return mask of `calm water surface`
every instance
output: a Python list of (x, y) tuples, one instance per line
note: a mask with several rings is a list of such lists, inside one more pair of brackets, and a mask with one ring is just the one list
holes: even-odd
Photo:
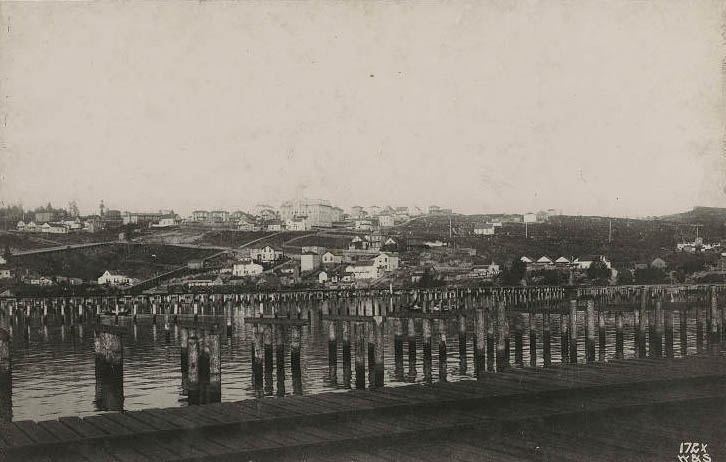
[[(0, 391), (0, 407), (5, 415), (11, 410), (13, 420), (42, 420), (72, 415), (85, 416), (106, 412), (96, 400), (96, 373), (93, 324), (78, 326), (43, 325), (36, 319), (28, 326), (14, 325), (12, 344), (12, 383), (10, 397), (7, 390)], [(188, 406), (182, 384), (182, 374), (180, 365), (179, 328), (172, 325), (167, 336), (162, 325), (155, 326), (147, 316), (131, 326), (124, 340), (123, 381), (123, 410)], [(328, 343), (329, 321), (321, 321), (314, 312), (311, 325), (302, 327), (301, 367), (302, 371), (302, 394), (312, 394), (336, 390), (343, 391), (342, 329), (338, 326), (338, 382), (330, 383), (328, 364)], [(221, 401), (234, 401), (256, 397), (252, 376), (252, 327), (237, 317), (232, 337), (222, 336), (222, 372)], [(405, 378), (396, 378), (394, 372), (393, 324), (385, 322), (385, 387), (424, 381), (423, 348), (421, 338), (421, 319), (416, 322), (417, 350), (416, 377), (409, 377), (408, 344), (405, 320), (403, 350)], [(466, 358), (460, 356), (456, 319), (447, 321), (447, 381), (474, 378), (473, 321), (468, 319)], [(553, 365), (561, 361), (559, 315), (554, 313), (551, 317), (551, 352)], [(615, 357), (615, 315), (611, 311), (607, 316), (605, 361)], [(437, 321), (432, 321), (432, 381), (439, 381), (439, 341)], [(625, 358), (635, 357), (632, 313), (625, 313)], [(535, 314), (537, 330), (537, 366), (543, 367), (542, 316)], [(584, 362), (584, 313), (578, 312), (578, 361)], [(688, 325), (688, 354), (696, 353), (696, 325), (691, 312)], [(293, 392), (288, 333), (286, 343), (286, 365), (285, 388), (287, 395)], [(674, 312), (674, 355), (680, 356), (680, 326), (678, 313)], [(528, 327), (523, 338), (523, 364), (530, 365)], [(514, 344), (511, 340), (511, 361), (515, 368)], [(353, 344), (351, 353), (354, 362), (356, 348)]]

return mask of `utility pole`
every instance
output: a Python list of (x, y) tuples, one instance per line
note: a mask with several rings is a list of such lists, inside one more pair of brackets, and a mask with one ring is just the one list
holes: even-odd
[(608, 242), (611, 243), (612, 241), (612, 219), (610, 219), (609, 222), (609, 229)]

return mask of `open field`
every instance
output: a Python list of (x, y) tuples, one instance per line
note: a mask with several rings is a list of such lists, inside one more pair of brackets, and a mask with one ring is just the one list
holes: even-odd
[(83, 278), (85, 280), (95, 280), (107, 269), (116, 270), (128, 276), (143, 279), (174, 268), (185, 265), (188, 260), (200, 258), (213, 254), (213, 250), (189, 248), (173, 246), (138, 244), (118, 244), (86, 250), (81, 249), (59, 253), (34, 255), (25, 256), (14, 261), (20, 274), (27, 272), (43, 275), (52, 275)]

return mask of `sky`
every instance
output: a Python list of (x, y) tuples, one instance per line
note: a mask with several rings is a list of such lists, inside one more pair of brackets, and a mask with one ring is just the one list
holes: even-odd
[(102, 199), (108, 208), (140, 212), (169, 208), (186, 215), (195, 209), (249, 210), (258, 203), (277, 204), (295, 197), (324, 198), (346, 209), (354, 205), (440, 205), (464, 213), (524, 212), (552, 208), (566, 213), (623, 216), (659, 215), (687, 210), (696, 205), (726, 206), (726, 161), (722, 155), (724, 112), (721, 77), (723, 4), (717, 1), (605, 1), (384, 2), (355, 0), (347, 2), (6, 2), (0, 3), (0, 201), (32, 208), (50, 202), (60, 207), (75, 199), (83, 213), (92, 213)]

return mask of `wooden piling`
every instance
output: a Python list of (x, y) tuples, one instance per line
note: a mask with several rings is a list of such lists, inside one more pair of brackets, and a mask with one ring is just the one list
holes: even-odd
[(349, 321), (342, 321), (342, 346), (343, 368), (343, 380), (345, 388), (351, 388), (351, 325)]
[[(551, 316), (549, 311), (544, 312), (542, 317), (543, 329), (543, 359), (544, 367), (551, 367)], [(549, 307), (546, 308), (549, 310)]]
[(189, 404), (199, 404), (199, 342), (197, 336), (190, 336), (188, 339), (187, 387)]
[(381, 315), (374, 317), (375, 333), (375, 384), (376, 388), (382, 388), (384, 385), (384, 372), (385, 374), (384, 365), (385, 343), (384, 321)]
[(561, 362), (565, 363), (569, 362), (569, 354), (570, 350), (569, 343), (569, 321), (568, 319), (569, 315), (565, 313), (561, 313), (560, 316), (561, 351)]
[(708, 342), (712, 353), (718, 353), (720, 344), (719, 325), (718, 319), (719, 321), (718, 296), (715, 286), (711, 286), (711, 296), (709, 324), (708, 328), (709, 332)]
[(497, 311), (497, 343), (496, 347), (497, 351), (496, 366), (497, 371), (505, 370), (509, 367), (508, 334), (508, 325), (506, 317), (506, 308), (504, 303), (500, 301)]
[(425, 317), (422, 321), (423, 356), (424, 380), (429, 384), (432, 380), (432, 362), (431, 339), (432, 332), (431, 329), (431, 321)]
[(218, 333), (213, 332), (206, 335), (204, 339), (206, 353), (208, 360), (208, 382), (205, 395), (205, 403), (213, 403), (221, 401), (221, 360), (220, 337)]
[(515, 351), (515, 364), (519, 366), (523, 366), (523, 341), (524, 321), (522, 313), (515, 313), (513, 325), (514, 325)]
[(438, 355), (439, 361), (439, 379), (442, 383), (447, 381), (447, 326), (445, 319), (439, 319), (439, 351)]
[(606, 313), (602, 310), (598, 310), (598, 345), (598, 360), (602, 362), (606, 360)]
[(569, 359), (570, 363), (577, 363), (578, 359), (577, 346), (577, 336), (578, 332), (577, 325), (577, 307), (578, 301), (574, 298), (570, 299), (569, 328), (569, 339), (568, 343), (569, 347)]
[(642, 289), (641, 294), (641, 302), (638, 320), (638, 358), (645, 358), (647, 354), (646, 340), (647, 318), (647, 305), (648, 289)]
[(397, 381), (402, 381), (404, 372), (403, 359), (403, 326), (400, 318), (393, 318), (394, 342), (394, 376)]
[(366, 333), (368, 358), (368, 383), (370, 388), (375, 388), (376, 379), (375, 362), (375, 350), (376, 334), (375, 323), (368, 322), (366, 325)]
[(459, 368), (461, 374), (466, 374), (468, 368), (467, 361), (467, 323), (466, 318), (463, 314), (459, 314), (458, 319), (458, 338), (459, 360)]
[(285, 331), (284, 326), (277, 324), (279, 325), (275, 325), (275, 356), (276, 370), (277, 396), (285, 396)]
[(616, 333), (616, 359), (624, 359), (624, 315), (622, 311), (617, 311), (615, 315)]
[(253, 384), (254, 388), (258, 395), (261, 396), (263, 388), (263, 342), (259, 324), (253, 325), (252, 338), (252, 358)]
[(664, 316), (665, 354), (667, 358), (674, 358), (674, 351), (673, 324), (673, 312), (671, 308), (665, 310), (663, 314)]
[(407, 325), (408, 347), (408, 377), (409, 381), (414, 381), (417, 374), (417, 362), (416, 343), (416, 339), (415, 322), (413, 318), (409, 318)]
[(475, 311), (475, 372), (478, 380), (482, 380), (485, 376), (486, 364), (485, 347), (486, 341), (487, 319), (485, 310), (480, 308)]
[(697, 352), (700, 353), (703, 351), (703, 347), (704, 327), (705, 322), (703, 319), (702, 308), (699, 302), (695, 307), (696, 329), (696, 342)]
[(329, 321), (328, 332), (328, 348), (329, 370), (329, 379), (332, 384), (337, 384), (337, 322), (333, 320)]
[(595, 362), (595, 322), (594, 301), (591, 297), (586, 303), (585, 319), (586, 349), (586, 362)]
[(536, 319), (536, 315), (533, 311), (527, 314), (528, 318), (529, 334), (529, 345), (530, 367), (536, 367), (537, 361), (537, 340)]
[(663, 344), (662, 346), (664, 331), (664, 317), (661, 297), (656, 300), (655, 313), (654, 328), (652, 332), (653, 336), (651, 343), (651, 357), (660, 358), (663, 356)]
[(180, 335), (180, 348), (181, 364), (181, 368), (182, 376), (186, 376), (187, 372), (188, 364), (188, 343), (189, 333), (187, 328), (181, 328)]
[(263, 329), (264, 362), (264, 390), (266, 395), (272, 395), (274, 386), (273, 381), (273, 357), (274, 355), (273, 344), (272, 325), (266, 324)]
[(686, 356), (688, 349), (688, 309), (682, 306), (679, 311), (679, 328), (680, 346), (681, 356)]
[(100, 410), (119, 411), (123, 410), (124, 395), (123, 390), (123, 344), (122, 337), (116, 333), (104, 330), (97, 330), (94, 335), (96, 394), (96, 405)]
[(302, 386), (301, 359), (301, 326), (292, 326), (291, 331), (291, 365), (293, 389), (293, 393), (297, 395), (301, 395), (303, 391)]
[(11, 352), (11, 338), (8, 330), (9, 326), (9, 322), (5, 317), (5, 313), (0, 313), (0, 424), (9, 424), (12, 420), (12, 375)]
[(490, 305), (486, 310), (485, 313), (487, 317), (487, 340), (486, 352), (487, 358), (487, 371), (494, 371), (495, 367), (495, 346), (496, 342), (495, 333), (495, 329), (496, 319), (494, 311)]
[(355, 383), (357, 389), (365, 389), (365, 360), (367, 348), (365, 329), (365, 323), (356, 322), (354, 325), (355, 345)]

